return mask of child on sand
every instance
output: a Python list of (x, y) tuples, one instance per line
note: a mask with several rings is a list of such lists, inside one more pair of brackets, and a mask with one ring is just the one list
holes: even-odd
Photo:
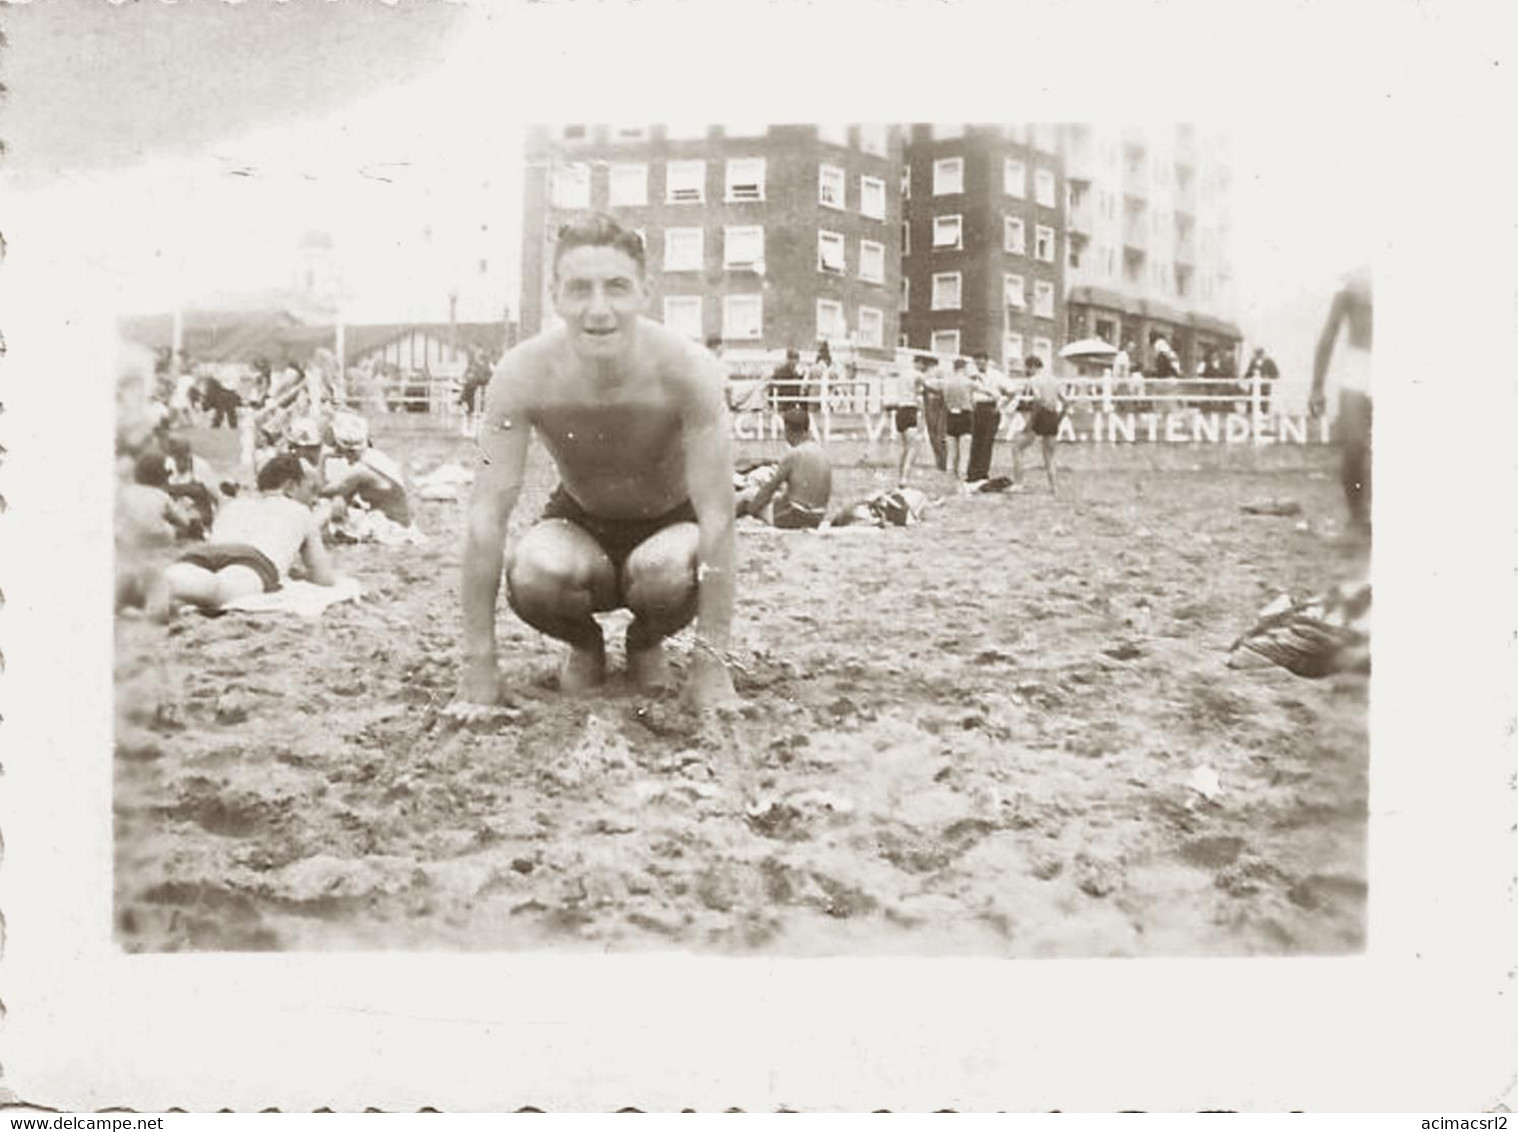
[(775, 475), (756, 492), (739, 513), (761, 516), (773, 498), (772, 526), (782, 529), (816, 529), (823, 522), (831, 495), (831, 466), (821, 445), (810, 436), (808, 414), (803, 410), (791, 409), (784, 414), (785, 436), (790, 448), (780, 462)]

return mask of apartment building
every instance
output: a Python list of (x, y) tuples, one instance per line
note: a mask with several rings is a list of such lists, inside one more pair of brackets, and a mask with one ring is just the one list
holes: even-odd
[(788, 125), (730, 123), (721, 125), (568, 125), (535, 129), (529, 133), (524, 204), (521, 321), (528, 335), (554, 322), (551, 280), (555, 234), (566, 218), (588, 209), (605, 210), (639, 232), (645, 240), (652, 296), (649, 314), (694, 339), (720, 338), (731, 355), (796, 348), (806, 352), (827, 340), (836, 359), (881, 362), (890, 359), (900, 331), (898, 267), (901, 255), (902, 201), (898, 192), (903, 145), (900, 128), (880, 124)]
[(1131, 343), (1139, 360), (1150, 361), (1152, 341), (1163, 334), (1181, 356), (1185, 373), (1191, 374), (1206, 352), (1237, 352), (1241, 332), (1227, 319), (1235, 304), (1229, 254), (1229, 139), (1225, 133), (1185, 124), (1151, 128), (1073, 124), (1060, 128), (1065, 179), (1067, 314), (1066, 334), (1069, 340), (1095, 336), (1116, 344)]
[(1054, 125), (918, 125), (909, 127), (901, 185), (906, 217), (903, 233), (902, 294), (904, 345), (944, 353), (974, 354), (983, 351), (1007, 367), (1018, 368), (1025, 356), (1038, 355), (1049, 365), (1062, 343), (1065, 325), (1066, 189), (1060, 154), (1060, 133)]

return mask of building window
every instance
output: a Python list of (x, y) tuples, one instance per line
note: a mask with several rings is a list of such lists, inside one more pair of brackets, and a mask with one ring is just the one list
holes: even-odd
[(1046, 370), (1052, 369), (1053, 359), (1052, 341), (1047, 338), (1035, 337), (1033, 341), (1032, 350), (1033, 355), (1039, 357), (1042, 361)]
[(1025, 230), (1025, 223), (1021, 218), (1008, 216), (1004, 221), (1004, 251), (1010, 254), (1026, 255)]
[(901, 170), (900, 179), (900, 191), (903, 199), (911, 199), (912, 170), (910, 164), (904, 164)]
[(934, 216), (933, 221), (933, 248), (963, 249), (962, 226), (962, 217), (958, 215)]
[(736, 270), (755, 270), (761, 268), (764, 262), (764, 228), (760, 226), (729, 226), (724, 229), (724, 268)]
[(612, 136), (615, 141), (624, 142), (645, 141), (649, 136), (649, 127), (645, 125), (621, 125), (612, 127)]
[(842, 146), (848, 146), (848, 128), (847, 124), (831, 123), (818, 123), (817, 128), (817, 135), (820, 142)]
[(1051, 263), (1055, 262), (1055, 238), (1054, 231), (1051, 227), (1040, 225), (1036, 227), (1035, 246), (1035, 257), (1040, 261)]
[(1004, 162), (1004, 190), (1006, 194), (1019, 198), (1026, 198), (1026, 166), (1023, 161), (1013, 158), (1007, 158)]
[(1035, 173), (1035, 201), (1041, 206), (1052, 208), (1056, 207), (1056, 181), (1054, 173), (1048, 169), (1038, 168)]
[(957, 272), (937, 273), (932, 276), (932, 295), (931, 310), (958, 310), (961, 306), (961, 275)]
[(730, 138), (762, 138), (768, 135), (769, 123), (723, 123), (722, 128), (724, 136)]
[(888, 156), (888, 127), (882, 123), (873, 123), (859, 125), (859, 148), (866, 154), (883, 157)]
[(908, 335), (904, 332), (899, 332), (897, 339), (897, 344), (898, 348), (907, 349), (909, 345)]
[(704, 266), (704, 230), (700, 228), (671, 228), (666, 230), (663, 268), (666, 272), (689, 271), (701, 271)]
[(846, 262), (844, 238), (841, 234), (827, 231), (818, 231), (818, 270), (831, 273), (842, 274), (846, 273)]
[(881, 348), (884, 343), (884, 316), (882, 311), (876, 308), (860, 307), (858, 311), (858, 345), (865, 347)]
[(761, 201), (765, 200), (766, 164), (763, 158), (730, 159), (726, 165), (726, 202)]
[(702, 322), (702, 299), (698, 296), (669, 296), (664, 299), (664, 324), (671, 330), (682, 335), (697, 340), (704, 338)]
[(859, 277), (867, 282), (884, 283), (885, 249), (883, 244), (863, 239), (860, 244)]
[(931, 128), (931, 136), (933, 141), (953, 140), (963, 136), (965, 128), (963, 124), (933, 124)]
[(831, 300), (818, 300), (816, 305), (817, 321), (817, 336), (818, 340), (835, 341), (842, 340), (847, 336), (842, 303)]
[(1036, 280), (1034, 286), (1034, 315), (1052, 320), (1055, 316), (1054, 307), (1054, 285), (1048, 281)]
[(755, 295), (729, 295), (723, 298), (723, 320), (722, 335), (724, 339), (757, 339), (762, 337), (762, 296)]
[(933, 171), (933, 196), (963, 193), (964, 158), (959, 157), (941, 159), (934, 162)]
[(1016, 274), (1007, 274), (1004, 279), (1005, 306), (1021, 311), (1026, 305), (1025, 282), (1023, 276)]
[(672, 123), (665, 126), (665, 137), (669, 140), (705, 140), (708, 135), (708, 126), (704, 124), (680, 123)]
[(1003, 365), (1009, 367), (1021, 364), (1024, 354), (1023, 335), (1018, 332), (1008, 332), (1004, 335), (1003, 344)]
[(666, 199), (667, 203), (705, 203), (705, 162), (700, 160), (690, 161), (670, 161), (667, 167), (667, 184)]
[(960, 351), (960, 331), (956, 329), (934, 331), (931, 336), (930, 345), (931, 352), (936, 355), (953, 357), (958, 355)]
[(844, 170), (840, 167), (824, 164), (819, 166), (819, 203), (824, 206), (842, 210), (846, 207), (846, 179)]
[(860, 211), (864, 216), (879, 220), (886, 220), (886, 204), (885, 181), (877, 177), (862, 176), (860, 180)]
[(899, 308), (903, 312), (909, 310), (910, 302), (910, 279), (904, 276), (901, 279)]
[(590, 207), (591, 187), (591, 167), (584, 163), (569, 163), (555, 166), (552, 175), (551, 197), (554, 207), (566, 209), (586, 209)]
[(614, 207), (643, 206), (647, 204), (648, 165), (644, 164), (611, 164), (609, 172), (609, 204)]
[(903, 220), (901, 224), (901, 241), (902, 251), (901, 253), (903, 257), (910, 255), (911, 251), (910, 226), (908, 222)]

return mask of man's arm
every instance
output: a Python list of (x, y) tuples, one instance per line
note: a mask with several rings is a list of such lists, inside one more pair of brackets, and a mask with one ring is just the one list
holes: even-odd
[(750, 503), (750, 514), (760, 515), (783, 484), (788, 482), (791, 476), (796, 462), (795, 449), (789, 449), (782, 458), (773, 477), (760, 488)]
[(470, 702), (495, 706), (500, 698), (495, 635), (496, 602), (501, 586), (507, 523), (519, 497), (525, 469), (530, 427), (519, 401), (521, 378), (516, 372), (517, 360), (509, 355), (490, 381), (478, 442), (480, 462), (468, 511), (466, 541), (462, 565), (461, 592), (463, 619), (464, 672), (460, 696)]
[(1342, 291), (1335, 296), (1315, 349), (1313, 376), (1309, 401), (1309, 413), (1315, 417), (1320, 416), (1325, 408), (1324, 388), (1328, 368), (1341, 324), (1345, 316), (1345, 297)]
[(335, 584), (336, 578), (330, 558), (322, 539), (320, 519), (313, 515), (301, 547), (301, 552), (307, 577), (311, 583), (323, 586), (331, 586)]
[(700, 356), (693, 350), (686, 354), (687, 373), (681, 375), (686, 484), (699, 529), (697, 556), (698, 595), (695, 650), (687, 693), (696, 708), (712, 707), (736, 698), (724, 660), (729, 644), (735, 592), (733, 458), (729, 420), (721, 394), (722, 372), (713, 358)]

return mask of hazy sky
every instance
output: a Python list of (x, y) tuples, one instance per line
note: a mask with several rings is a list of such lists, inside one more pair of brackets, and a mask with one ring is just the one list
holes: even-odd
[[(413, 293), (399, 234), (419, 218), (456, 215), (484, 179), (497, 191), (502, 250), (514, 267), (520, 211), (522, 123), (541, 119), (656, 120), (707, 112), (709, 118), (948, 120), (1081, 118), (1136, 108), (1150, 121), (1176, 121), (1154, 111), (1227, 107), (1202, 69), (1191, 96), (1153, 104), (1069, 72), (1052, 98), (1046, 85), (999, 108), (971, 83), (968, 104), (928, 85), (891, 84), (876, 91), (845, 89), (818, 97), (825, 84), (779, 83), (769, 61), (784, 58), (763, 41), (777, 30), (761, 28), (730, 81), (712, 85), (701, 73), (729, 76), (722, 57), (685, 58), (699, 102), (674, 71), (635, 63), (630, 38), (651, 27), (627, 6), (595, 5), (596, 35), (565, 39), (565, 22), (534, 5), (279, 5), (276, 14), (204, 3), (116, 8), (64, 0), (62, 21), (37, 10), (7, 25), (16, 63), (7, 74), (18, 112), (10, 126), (12, 201), (22, 215), (64, 217), (86, 263), (129, 310), (162, 309), (179, 298), (281, 285), (292, 277), (294, 247), (308, 228), (330, 232), (341, 251), (355, 318), (402, 317)], [(1277, 337), (1343, 272), (1371, 254), (1376, 223), (1366, 134), (1319, 113), (1266, 114), (1246, 100), (1234, 116), (1209, 119), (1232, 130), (1235, 173), (1234, 246), (1239, 320), (1249, 336)], [(72, 72), (64, 106), (34, 99), (40, 75)], [(729, 32), (715, 14), (692, 11), (678, 26), (693, 34)], [(859, 51), (865, 51), (877, 31), (859, 30)]]

